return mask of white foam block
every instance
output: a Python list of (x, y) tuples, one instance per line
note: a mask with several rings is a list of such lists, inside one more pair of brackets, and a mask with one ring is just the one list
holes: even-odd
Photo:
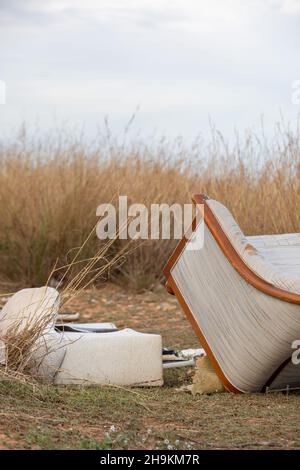
[(110, 384), (128, 386), (158, 386), (163, 384), (162, 365), (162, 340), (160, 335), (140, 333), (130, 329), (125, 329), (120, 331), (109, 333), (90, 333), (86, 334), (76, 333), (63, 333), (64, 337), (67, 342), (66, 353), (60, 368), (55, 378), (55, 384)]

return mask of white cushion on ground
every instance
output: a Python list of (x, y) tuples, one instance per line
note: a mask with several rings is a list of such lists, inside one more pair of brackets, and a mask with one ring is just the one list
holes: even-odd
[(32, 374), (37, 378), (42, 380), (45, 382), (53, 382), (56, 373), (61, 365), (66, 353), (66, 344), (67, 342), (63, 334), (55, 331), (54, 328), (51, 328), (43, 334), (35, 343), (31, 358), (30, 365)]
[(0, 313), (0, 345), (1, 349), (0, 360), (5, 360), (5, 349), (1, 340), (11, 327), (16, 334), (40, 324), (42, 326), (39, 337), (33, 341), (31, 355), (30, 367), (33, 375), (49, 382), (55, 380), (56, 384), (79, 383), (86, 383), (128, 385), (162, 385), (162, 359), (161, 355), (162, 345), (161, 335), (143, 334), (130, 329), (108, 333), (72, 333), (55, 331), (54, 326), (59, 306), (59, 294), (55, 289), (47, 287), (22, 290), (10, 298)]
[[(12, 330), (14, 334), (22, 334), (23, 331), (32, 329), (32, 336), (31, 355), (31, 359), (28, 365), (33, 375), (38, 378), (48, 381), (52, 381), (57, 370), (60, 366), (65, 354), (64, 336), (54, 330), (54, 324), (58, 313), (59, 305), (59, 294), (56, 289), (45, 286), (40, 288), (30, 288), (21, 290), (12, 296), (5, 305), (0, 313), (0, 338), (4, 338), (8, 331)], [(2, 354), (0, 360), (5, 361), (5, 350), (2, 346), (1, 350)], [(35, 337), (38, 331), (40, 337)]]
[(20, 332), (27, 328), (37, 325), (43, 319), (48, 320), (45, 324), (45, 328), (48, 325), (53, 325), (58, 312), (59, 304), (59, 294), (56, 289), (44, 286), (40, 288), (30, 288), (21, 290), (12, 296), (3, 307), (0, 314), (0, 331), (1, 335), (5, 335), (8, 329), (9, 329), (13, 326)]
[(128, 386), (133, 385), (162, 385), (162, 340), (160, 335), (139, 333), (129, 329), (109, 333), (64, 333), (63, 335), (68, 342), (64, 359), (55, 378), (55, 384), (76, 384), (80, 383), (91, 384), (111, 384)]

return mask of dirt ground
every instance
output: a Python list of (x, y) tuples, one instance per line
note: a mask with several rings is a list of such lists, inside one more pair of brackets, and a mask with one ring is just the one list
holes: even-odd
[[(34, 387), (0, 380), (0, 449), (179, 449), (300, 449), (300, 430), (299, 419), (300, 393), (274, 394), (233, 395), (228, 393), (194, 397), (187, 393), (178, 391), (178, 387), (191, 382), (192, 369), (179, 369), (165, 372), (165, 385), (160, 388), (149, 388), (129, 389), (118, 387), (60, 387), (48, 386)], [(130, 327), (145, 332), (162, 333), (164, 346), (179, 348), (184, 347), (199, 347), (197, 339), (174, 298), (161, 289), (154, 292), (136, 294), (114, 285), (107, 284), (100, 289), (87, 291), (68, 305), (67, 310), (80, 312), (80, 321), (113, 321), (119, 328)]]

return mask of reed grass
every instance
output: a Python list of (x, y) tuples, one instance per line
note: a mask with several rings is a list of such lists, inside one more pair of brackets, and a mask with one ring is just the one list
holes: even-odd
[[(250, 132), (229, 144), (217, 130), (212, 127), (210, 139), (205, 141), (199, 137), (191, 145), (186, 145), (182, 139), (154, 139), (150, 143), (137, 139), (125, 143), (109, 135), (90, 145), (63, 132), (44, 140), (27, 136), (25, 129), (9, 143), (0, 145), (0, 282), (15, 285), (39, 286), (45, 284), (54, 265), (58, 268), (54, 275), (57, 282), (77, 289), (76, 276), (80, 272), (82, 260), (93, 260), (105, 245), (93, 233), (88, 244), (84, 243), (96, 222), (96, 208), (100, 204), (117, 200), (118, 195), (127, 195), (129, 203), (188, 203), (192, 193), (201, 192), (224, 203), (232, 211), (245, 233), (252, 234), (300, 232), (300, 135), (299, 128), (292, 130), (282, 122), (276, 125), (274, 138), (267, 140), (262, 129), (259, 135)], [(135, 246), (130, 255), (125, 257), (92, 282), (106, 279), (108, 270), (112, 280), (138, 289), (149, 288), (162, 279), (162, 268), (177, 241), (171, 240), (149, 240)], [(105, 251), (106, 262), (115, 259), (118, 253), (123, 250), (125, 241), (118, 240)], [(69, 264), (79, 249), (81, 253), (61, 281), (63, 275), (59, 268)]]

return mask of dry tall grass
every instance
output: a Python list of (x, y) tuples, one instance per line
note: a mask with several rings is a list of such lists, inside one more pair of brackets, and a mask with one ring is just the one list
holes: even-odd
[[(56, 359), (51, 365), (51, 355), (59, 349), (65, 347), (64, 342), (60, 342), (54, 331), (54, 326), (58, 310), (58, 300), (55, 290), (42, 288), (29, 292), (29, 296), (23, 296), (23, 304), (18, 300), (18, 311), (10, 303), (14, 301), (11, 298), (1, 312), (0, 331), (0, 379), (11, 380), (26, 382), (34, 380), (42, 381), (52, 379), (58, 367)], [(106, 273), (120, 262), (123, 257), (131, 252), (132, 239), (125, 242), (110, 260), (107, 254), (117, 239), (110, 240), (103, 244), (92, 257), (84, 260), (79, 260), (80, 255), (95, 232), (95, 226), (77, 251), (69, 264), (58, 268), (61, 277), (57, 287), (61, 287), (60, 306), (64, 306), (82, 292), (85, 288), (94, 283)], [(57, 270), (55, 266), (50, 273), (46, 285)], [(76, 264), (77, 273), (70, 279), (70, 273)], [(124, 220), (124, 226), (128, 226), (130, 219)]]
[[(262, 134), (259, 138), (253, 133), (229, 146), (218, 132), (213, 129), (210, 142), (206, 143), (199, 139), (187, 147), (179, 138), (171, 142), (164, 139), (150, 145), (140, 142), (125, 145), (114, 140), (111, 136), (89, 147), (62, 134), (46, 141), (30, 141), (24, 132), (12, 143), (0, 146), (0, 280), (25, 285), (41, 285), (45, 283), (51, 270), (58, 259), (58, 266), (66, 264), (86, 238), (96, 221), (96, 209), (99, 204), (112, 201), (120, 194), (128, 196), (130, 202), (146, 202), (187, 203), (194, 192), (203, 192), (221, 201), (230, 208), (247, 234), (261, 233), (300, 232), (300, 131), (292, 131), (278, 124), (274, 139), (269, 143)], [(111, 273), (114, 279), (126, 282), (137, 288), (148, 287), (161, 278), (161, 270), (176, 241), (153, 240), (144, 243), (131, 253), (122, 265), (114, 268)], [(94, 236), (81, 252), (81, 258), (92, 258), (100, 248), (100, 241)], [(117, 251), (122, 248), (122, 241), (112, 244), (109, 256), (113, 258)]]

